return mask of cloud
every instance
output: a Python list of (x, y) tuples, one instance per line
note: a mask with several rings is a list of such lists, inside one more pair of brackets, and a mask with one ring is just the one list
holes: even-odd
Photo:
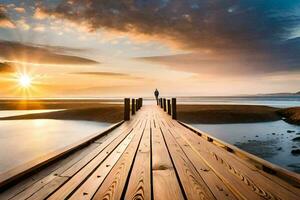
[(292, 11), (293, 8), (299, 6), (299, 3), (287, 2), (283, 3), (261, 2), (260, 0), (246, 1), (241, 2), (222, 0), (211, 1), (207, 0), (199, 1), (192, 0), (188, 1), (178, 0), (169, 1), (161, 0), (146, 1), (142, 0), (131, 1), (123, 0), (102, 1), (92, 0), (83, 1), (75, 0), (62, 0), (59, 4), (46, 7), (43, 10), (49, 14), (58, 17), (68, 19), (75, 22), (87, 24), (91, 31), (103, 28), (115, 30), (123, 32), (131, 32), (155, 36), (159, 35), (176, 41), (180, 46), (188, 48), (217, 48), (226, 45), (233, 47), (253, 48), (262, 45), (269, 40), (283, 37), (288, 33), (288, 29), (296, 26), (300, 23), (299, 14), (295, 13), (288, 14), (287, 11)]
[(39, 32), (44, 32), (45, 31), (45, 27), (42, 25), (38, 25), (34, 27), (33, 30)]
[(16, 23), (17, 27), (22, 29), (25, 30), (25, 31), (30, 29), (31, 28), (29, 24), (28, 24), (24, 18), (22, 18), (16, 21)]
[(93, 76), (110, 77), (112, 77), (124, 79), (133, 79), (137, 80), (142, 79), (141, 77), (133, 76), (129, 74), (125, 73), (108, 72), (76, 72), (71, 74), (75, 74), (82, 75)]
[[(62, 0), (58, 3), (50, 3), (46, 1), (39, 7), (47, 15), (63, 19), (67, 19), (80, 25), (84, 25), (90, 31), (105, 30), (115, 33), (121, 33), (135, 35), (140, 39), (152, 37), (186, 50), (193, 52), (193, 56), (175, 56), (177, 61), (189, 61), (189, 66), (184, 70), (201, 71), (206, 67), (218, 72), (220, 68), (225, 72), (233, 67), (234, 72), (256, 72), (269, 73), (282, 70), (299, 69), (300, 63), (296, 53), (300, 46), (299, 40), (300, 20), (300, 1), (287, 1), (283, 2), (254, 0), (237, 1), (233, 0), (204, 0), (200, 1), (194, 0), (154, 0), (150, 1), (140, 0), (131, 1), (125, 0), (116, 0), (106, 1), (88, 0), (84, 1), (76, 0)], [(196, 55), (204, 51), (213, 51), (218, 59), (213, 58), (198, 60)], [(161, 58), (146, 59), (155, 61), (172, 62), (171, 59)], [(185, 67), (179, 67), (179, 63), (173, 63), (181, 69)], [(299, 31), (295, 37), (295, 30)], [(223, 63), (221, 57), (227, 62)]]
[(35, 13), (34, 11), (34, 16), (33, 16), (35, 19), (42, 20), (47, 18), (48, 17), (47, 13), (43, 12), (43, 10), (39, 8), (36, 8)]
[(15, 24), (6, 16), (5, 12), (5, 8), (0, 6), (0, 28), (7, 28), (11, 29), (15, 28)]
[(4, 63), (6, 62), (2, 63), (0, 61), (0, 73), (6, 73), (13, 72), (14, 71), (14, 67), (8, 63)]
[(277, 46), (275, 46), (267, 51), (250, 52), (246, 50), (222, 49), (210, 51), (204, 51), (195, 53), (171, 55), (162, 56), (142, 57), (136, 59), (162, 64), (169, 68), (174, 70), (185, 71), (201, 74), (205, 74), (216, 75), (220, 74), (228, 76), (241, 75), (263, 75), (275, 73), (290, 72), (288, 73), (300, 72), (300, 58), (297, 54), (300, 50), (300, 38), (294, 38), (286, 41)]
[(17, 12), (22, 14), (26, 12), (26, 10), (22, 7), (16, 7), (13, 9)]
[[(72, 48), (65, 48), (66, 50), (64, 51), (64, 47), (55, 47), (57, 46), (52, 47), (40, 45), (28, 44), (17, 42), (6, 41), (0, 40), (0, 57), (7, 60), (12, 61), (20, 61), (33, 63), (48, 64), (75, 64), (73, 65), (80, 64), (96, 64), (100, 62), (89, 59), (81, 57), (66, 54), (72, 50)], [(55, 50), (58, 49), (58, 51)]]

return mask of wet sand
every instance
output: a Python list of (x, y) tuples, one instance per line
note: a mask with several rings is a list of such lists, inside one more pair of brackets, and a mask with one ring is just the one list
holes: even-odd
[(293, 108), (280, 109), (278, 112), (278, 114), (285, 118), (287, 122), (300, 125), (300, 107), (291, 107)]
[[(241, 123), (264, 122), (274, 121), (282, 119), (282, 117), (286, 118), (286, 121), (293, 123), (300, 124), (300, 107), (281, 109), (267, 106), (249, 105), (177, 105), (178, 115), (178, 119), (184, 122), (189, 123), (221, 124), (232, 123)], [(10, 117), (0, 118), (0, 120), (32, 119), (60, 119), (81, 120), (96, 121), (114, 123), (123, 119), (123, 104), (109, 103), (97, 100), (45, 100), (43, 101), (28, 101), (24, 102), (17, 101), (7, 102), (0, 101), (0, 110), (15, 109), (13, 110), (26, 109), (66, 109), (66, 110), (47, 113), (42, 113), (22, 115)]]
[(196, 123), (214, 124), (237, 123), (243, 123), (260, 122), (264, 122), (280, 120), (282, 118), (276, 112), (280, 109), (266, 106), (244, 105), (178, 105), (178, 119), (184, 122), (189, 123)]
[(57, 119), (76, 120), (80, 120), (95, 121), (102, 122), (115, 123), (121, 121), (123, 118), (123, 105), (117, 104), (98, 104), (97, 107), (90, 107), (91, 105), (81, 108), (73, 108), (65, 110), (46, 113), (40, 113), (21, 115), (9, 117), (6, 117), (0, 118), (0, 120), (9, 120), (32, 119)]

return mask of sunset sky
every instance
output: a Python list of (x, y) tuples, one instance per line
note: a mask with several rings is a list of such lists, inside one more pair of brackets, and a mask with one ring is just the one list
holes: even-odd
[(27, 74), (32, 80), (32, 85), (26, 93), (33, 97), (103, 97), (136, 95), (151, 96), (156, 87), (164, 95), (224, 95), (255, 94), (281, 92), (295, 92), (300, 90), (300, 0), (126, 0), (38, 0), (10, 1), (0, 0), (0, 97), (16, 97), (24, 95), (24, 88), (20, 88), (18, 81), (19, 74)]

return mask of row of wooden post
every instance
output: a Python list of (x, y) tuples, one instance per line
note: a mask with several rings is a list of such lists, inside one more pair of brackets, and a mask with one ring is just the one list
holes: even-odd
[(171, 118), (176, 120), (177, 118), (176, 102), (176, 98), (167, 99), (165, 98), (159, 98), (158, 101), (158, 105), (166, 112), (173, 117)]
[[(130, 120), (130, 115), (135, 115), (134, 114), (143, 106), (143, 99), (141, 98), (135, 99), (131, 99), (131, 109), (130, 107), (130, 98), (125, 98), (124, 101), (124, 120), (126, 121)], [(131, 114), (130, 114), (130, 110), (131, 110)]]

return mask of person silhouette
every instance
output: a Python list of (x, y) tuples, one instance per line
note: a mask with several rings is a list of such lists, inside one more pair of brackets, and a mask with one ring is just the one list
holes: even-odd
[(154, 92), (154, 94), (157, 102), (157, 106), (159, 104), (158, 100), (159, 94), (159, 92), (156, 88)]

